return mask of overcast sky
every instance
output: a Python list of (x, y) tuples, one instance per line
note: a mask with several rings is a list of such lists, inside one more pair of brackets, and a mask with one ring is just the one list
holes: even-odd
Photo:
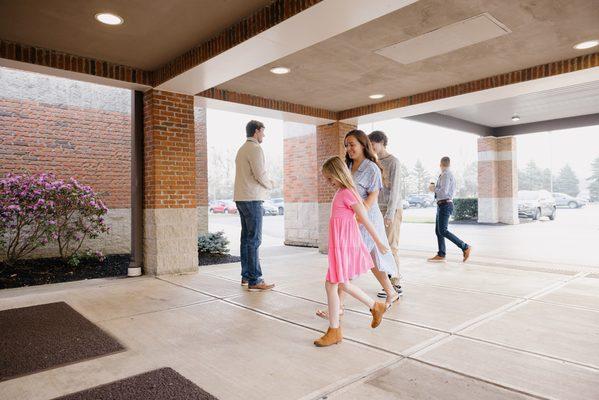
[(581, 190), (587, 186), (585, 181), (591, 174), (591, 162), (599, 156), (599, 126), (594, 126), (558, 131), (518, 136), (517, 150), (518, 154), (518, 162), (521, 168), (531, 160), (535, 161), (539, 167), (551, 169), (555, 176), (558, 172), (567, 163), (572, 167), (581, 183)]

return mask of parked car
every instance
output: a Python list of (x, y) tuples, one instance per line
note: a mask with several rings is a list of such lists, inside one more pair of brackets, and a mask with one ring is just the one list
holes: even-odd
[(284, 213), (284, 199), (282, 198), (275, 198), (271, 199), (271, 201), (278, 209), (278, 213), (279, 215), (283, 215)]
[(532, 191), (524, 190), (518, 192), (518, 215), (521, 217), (532, 218), (533, 220), (537, 220), (543, 216), (547, 216), (550, 220), (554, 220), (556, 216), (556, 202), (552, 195), (548, 191), (544, 190)]
[(556, 206), (561, 207), (568, 207), (572, 209), (582, 207), (587, 204), (587, 200), (579, 197), (573, 197), (567, 194), (554, 192), (552, 194), (556, 202)]
[(402, 202), (402, 209), (406, 209), (410, 207), (410, 203), (405, 199), (403, 199)]
[(408, 201), (410, 207), (420, 207), (424, 208), (432, 206), (434, 203), (434, 197), (430, 195), (424, 194), (410, 194), (412, 195), (408, 195), (406, 200)]
[(268, 201), (264, 201), (262, 205), (263, 209), (263, 215), (279, 215), (279, 211), (278, 206), (276, 206), (272, 201), (266, 200)]
[(229, 200), (217, 200), (209, 202), (209, 213), (222, 213), (226, 214), (233, 213), (237, 213), (237, 208), (234, 201)]

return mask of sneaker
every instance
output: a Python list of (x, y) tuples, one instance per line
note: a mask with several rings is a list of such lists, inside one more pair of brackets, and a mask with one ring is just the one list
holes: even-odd
[(401, 285), (394, 285), (394, 288), (398, 295), (401, 296), (402, 296), (403, 292)]
[(248, 283), (250, 283), (246, 280), (242, 278), (241, 281), (241, 286), (248, 286)]
[(248, 291), (252, 292), (267, 291), (273, 289), (275, 285), (273, 284), (267, 284), (266, 282), (262, 281), (258, 283), (253, 285), (248, 285)]
[(440, 255), (436, 255), (433, 257), (426, 260), (429, 262), (444, 262), (446, 261), (445, 257), (439, 256)]
[[(400, 285), (393, 285), (394, 288), (397, 293), (397, 294), (401, 296), (403, 293), (402, 289)], [(387, 297), (386, 292), (383, 290), (381, 290), (381, 291), (377, 293), (377, 297), (386, 299)]]

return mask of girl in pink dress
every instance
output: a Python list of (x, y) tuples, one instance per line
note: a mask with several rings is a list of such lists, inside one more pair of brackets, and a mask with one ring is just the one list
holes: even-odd
[(374, 265), (369, 252), (362, 239), (356, 218), (362, 223), (374, 240), (381, 253), (385, 254), (388, 250), (380, 240), (373, 226), (370, 222), (366, 210), (356, 189), (349, 170), (341, 158), (336, 156), (331, 158), (324, 163), (322, 171), (324, 177), (337, 191), (332, 202), (329, 226), (329, 246), (328, 257), (329, 265), (325, 285), (328, 302), (329, 327), (325, 335), (313, 342), (317, 347), (323, 347), (342, 342), (342, 334), (339, 321), (340, 301), (338, 292), (339, 288), (369, 307), (373, 317), (371, 327), (376, 328), (380, 323), (386, 308), (384, 302), (376, 302), (359, 288), (351, 283), (352, 279), (370, 270)]

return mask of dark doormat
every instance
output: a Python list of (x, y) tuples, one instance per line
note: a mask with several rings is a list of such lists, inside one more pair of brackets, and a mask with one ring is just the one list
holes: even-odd
[(120, 400), (136, 400), (140, 399), (147, 400), (218, 400), (217, 398), (206, 392), (193, 383), (170, 368), (162, 368), (134, 376), (57, 398), (53, 400), (93, 400), (101, 399)]
[(123, 346), (110, 336), (64, 302), (59, 302), (0, 311), (0, 381), (6, 380), (52, 368), (124, 350)]

